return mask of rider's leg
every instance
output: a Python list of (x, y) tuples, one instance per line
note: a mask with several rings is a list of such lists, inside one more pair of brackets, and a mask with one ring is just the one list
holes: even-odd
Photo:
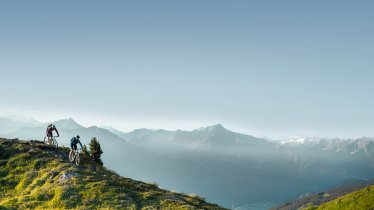
[(74, 146), (71, 142), (70, 147), (72, 152), (74, 150)]
[(51, 144), (52, 140), (52, 134), (50, 133), (49, 132), (47, 136), (48, 138), (48, 144)]
[(77, 152), (77, 144), (74, 144), (73, 147), (74, 147), (74, 151)]

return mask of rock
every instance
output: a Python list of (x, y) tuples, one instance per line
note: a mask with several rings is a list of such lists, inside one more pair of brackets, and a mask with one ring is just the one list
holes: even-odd
[(170, 199), (176, 201), (182, 201), (183, 199), (180, 195), (176, 194), (167, 194), (163, 196), (163, 198), (168, 199)]
[(70, 180), (74, 177), (76, 177), (79, 175), (75, 172), (70, 171), (66, 172), (63, 172), (61, 176), (59, 178), (59, 182), (61, 183), (65, 183)]
[(36, 154), (42, 152), (42, 150), (38, 148), (30, 148), (27, 152), (30, 154)]
[(51, 171), (49, 172), (50, 176), (49, 179), (54, 179), (58, 174), (58, 172), (56, 171)]

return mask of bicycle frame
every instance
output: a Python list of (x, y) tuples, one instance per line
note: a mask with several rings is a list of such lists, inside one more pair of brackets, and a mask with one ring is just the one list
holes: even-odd
[(58, 143), (56, 139), (57, 136), (52, 136), (48, 137), (50, 136), (45, 136), (44, 139), (44, 143), (49, 145), (56, 146), (54, 147), (58, 148)]
[(69, 158), (70, 162), (74, 162), (75, 160), (75, 164), (78, 165), (80, 164), (80, 160), (79, 149), (73, 150), (75, 149), (71, 149), (69, 153)]

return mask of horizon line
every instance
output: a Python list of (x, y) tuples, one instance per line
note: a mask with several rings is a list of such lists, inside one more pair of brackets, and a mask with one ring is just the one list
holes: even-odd
[[(193, 128), (189, 129), (181, 128), (172, 129), (163, 127), (140, 127), (129, 129), (121, 129), (116, 126), (110, 125), (106, 123), (101, 125), (97, 124), (85, 125), (78, 122), (72, 117), (63, 118), (51, 121), (50, 120), (46, 121), (37, 119), (36, 117), (32, 117), (24, 116), (16, 114), (12, 114), (10, 115), (0, 115), (0, 118), (4, 118), (10, 120), (18, 122), (22, 122), (22, 120), (35, 121), (42, 124), (55, 123), (59, 121), (66, 120), (71, 120), (75, 123), (84, 128), (97, 127), (102, 128), (108, 130), (108, 128), (117, 130), (117, 131), (125, 133), (130, 133), (139, 130), (144, 129), (156, 131), (161, 130), (171, 132), (179, 131), (183, 131), (190, 132), (196, 130), (205, 129), (209, 127), (218, 126), (222, 126), (226, 130), (236, 133), (255, 137), (265, 139), (271, 141), (279, 141), (293, 139), (298, 139), (302, 138), (304, 139), (308, 138), (329, 139), (343, 139), (341, 140), (349, 139), (370, 138), (374, 138), (374, 137), (362, 135), (353, 137), (331, 137), (312, 135), (290, 135), (282, 137), (270, 137), (267, 135), (255, 135), (250, 133), (239, 131), (235, 131), (235, 129), (228, 128), (223, 125), (223, 123), (212, 123), (202, 126), (197, 126)], [(19, 119), (13, 119), (17, 117)]]

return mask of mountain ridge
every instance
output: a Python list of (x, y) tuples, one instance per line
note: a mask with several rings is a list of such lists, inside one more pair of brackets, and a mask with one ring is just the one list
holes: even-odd
[(53, 124), (54, 124), (58, 127), (63, 127), (67, 129), (79, 129), (85, 127), (79, 124), (72, 118), (67, 118), (65, 119), (61, 119), (53, 122)]
[[(171, 131), (160, 129), (136, 129), (133, 131), (125, 133), (114, 129), (113, 132), (132, 143), (138, 145), (146, 146), (148, 143), (150, 147), (151, 146), (164, 145), (161, 143), (173, 144), (181, 146), (191, 149), (195, 148), (206, 149), (211, 149), (214, 147), (226, 147), (226, 149), (239, 144), (239, 147), (244, 144), (259, 144), (274, 145), (273, 143), (266, 140), (249, 135), (234, 132), (227, 129), (221, 124), (214, 124), (214, 125), (203, 127), (189, 131), (179, 130)], [(171, 145), (166, 145), (167, 148)]]
[(374, 209), (374, 185), (370, 185), (362, 189), (345, 195), (337, 198), (336, 199), (322, 204), (323, 205), (315, 206), (311, 205), (305, 210), (330, 210), (334, 209), (339, 210), (347, 210), (356, 209), (369, 210)]
[(119, 176), (118, 174), (92, 162), (88, 156), (81, 154), (82, 163), (79, 167), (69, 163), (65, 155), (69, 150), (66, 148), (61, 148), (57, 153), (54, 148), (37, 141), (28, 141), (0, 139), (0, 208), (11, 209), (15, 208), (20, 209), (39, 208), (68, 209), (66, 208), (83, 209), (151, 209), (157, 208), (168, 209), (225, 209), (217, 205), (205, 202), (203, 198), (195, 195), (190, 196), (160, 189), (154, 184), (148, 184)]
[(310, 206), (319, 206), (351, 193), (357, 191), (374, 184), (374, 179), (368, 180), (360, 180), (350, 179), (344, 181), (339, 185), (332, 188), (318, 193), (314, 193), (303, 197), (272, 208), (269, 210), (290, 210), (306, 208)]

